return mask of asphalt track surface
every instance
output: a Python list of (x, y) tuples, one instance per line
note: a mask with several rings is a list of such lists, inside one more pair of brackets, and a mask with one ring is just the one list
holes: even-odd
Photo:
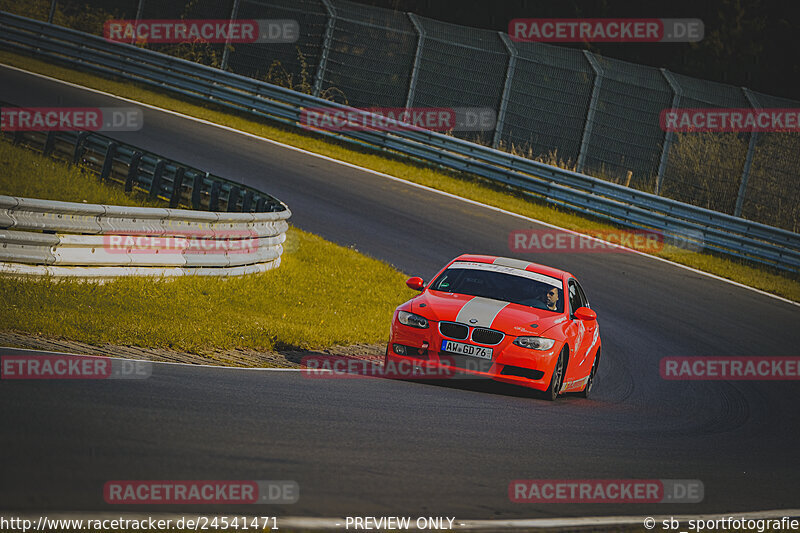
[[(519, 391), (482, 383), (459, 386), (371, 379), (309, 379), (299, 373), (156, 365), (152, 378), (134, 381), (0, 381), (0, 508), (36, 510), (110, 510), (101, 493), (107, 480), (210, 479), (290, 479), (299, 482), (301, 495), (297, 504), (238, 510), (250, 514), (322, 516), (409, 514), (481, 519), (622, 514), (671, 514), (792, 508), (800, 502), (800, 463), (798, 459), (800, 387), (796, 382), (683, 382), (661, 380), (658, 361), (664, 356), (798, 356), (800, 307), (666, 263), (633, 254), (562, 254), (515, 255), (571, 271), (581, 280), (600, 323), (604, 355), (591, 400), (567, 397), (551, 404)], [(447, 259), (464, 252), (510, 255), (508, 233), (537, 224), (286, 148), (144, 107), (145, 126), (141, 131), (112, 134), (121, 140), (270, 192), (291, 206), (294, 225), (388, 262), (407, 273), (429, 278)], [(507, 489), (513, 479), (594, 479), (701, 479), (706, 498), (699, 504), (511, 504)], [(126, 102), (1, 68), (0, 99), (27, 106), (129, 106)]]

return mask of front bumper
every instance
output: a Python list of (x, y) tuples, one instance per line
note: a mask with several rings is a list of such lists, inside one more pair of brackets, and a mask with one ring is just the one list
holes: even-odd
[[(551, 350), (545, 351), (530, 350), (513, 344), (514, 336), (508, 335), (497, 345), (489, 346), (443, 336), (439, 331), (437, 322), (429, 321), (430, 327), (423, 329), (415, 328), (401, 324), (394, 318), (387, 354), (387, 363), (399, 367), (423, 369), (416, 376), (427, 377), (433, 376), (439, 379), (490, 379), (495, 381), (527, 387), (543, 391), (548, 388), (561, 346), (558, 342)], [(448, 340), (492, 348), (493, 352), (492, 360), (440, 351), (444, 340)]]

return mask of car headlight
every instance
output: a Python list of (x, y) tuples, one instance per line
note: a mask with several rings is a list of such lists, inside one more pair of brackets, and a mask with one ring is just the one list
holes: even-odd
[(542, 351), (548, 350), (552, 348), (556, 340), (547, 338), (531, 336), (522, 336), (516, 338), (513, 342), (513, 344), (524, 348)]
[(428, 320), (426, 318), (419, 315), (404, 311), (398, 311), (398, 319), (400, 323), (410, 327), (421, 328), (428, 328), (429, 326)]

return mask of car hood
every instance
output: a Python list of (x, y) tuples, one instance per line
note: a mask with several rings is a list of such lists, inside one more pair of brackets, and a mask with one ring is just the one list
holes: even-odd
[(563, 313), (555, 313), (508, 302), (480, 297), (434, 291), (427, 291), (410, 301), (411, 312), (421, 315), (431, 320), (456, 322), (499, 330), (511, 335), (538, 335), (549, 329), (554, 325), (565, 320)]

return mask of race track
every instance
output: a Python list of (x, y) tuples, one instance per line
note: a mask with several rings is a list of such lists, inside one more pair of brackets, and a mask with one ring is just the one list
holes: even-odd
[[(101, 382), (0, 381), (1, 508), (37, 510), (109, 510), (101, 495), (104, 481), (132, 479), (294, 479), (302, 489), (299, 503), (266, 509), (271, 515), (334, 516), (374, 514), (455, 515), (461, 518), (505, 518), (617, 514), (726, 512), (797, 507), (800, 500), (797, 443), (800, 439), (800, 386), (795, 382), (681, 382), (661, 380), (658, 361), (664, 356), (798, 356), (800, 307), (651, 258), (630, 254), (559, 254), (516, 256), (568, 270), (580, 279), (600, 320), (604, 353), (593, 399), (564, 398), (553, 404), (502, 387), (438, 385), (373, 379), (329, 380), (304, 378), (300, 373), (157, 365), (150, 380)], [(464, 252), (510, 255), (507, 236), (511, 230), (541, 227), (535, 223), (267, 142), (144, 107), (145, 127), (139, 132), (117, 133), (112, 136), (224, 177), (262, 188), (290, 205), (295, 226), (389, 262), (406, 273), (429, 278), (447, 259)], [(535, 505), (510, 503), (507, 492), (511, 479), (604, 478), (699, 479), (705, 484), (705, 500), (698, 504)], [(125, 102), (0, 67), (0, 100), (31, 106), (128, 106)]]

